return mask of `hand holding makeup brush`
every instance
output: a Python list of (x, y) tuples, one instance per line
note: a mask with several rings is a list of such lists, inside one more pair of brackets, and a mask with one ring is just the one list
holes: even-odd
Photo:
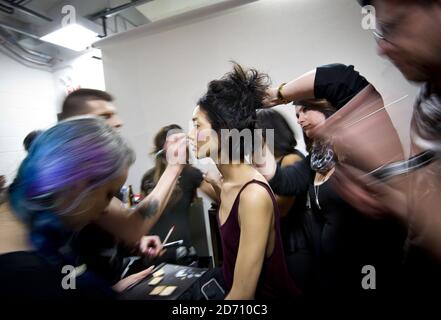
[(187, 136), (183, 133), (176, 133), (168, 136), (165, 144), (163, 149), (163, 153), (165, 153), (165, 157), (169, 165), (173, 165), (182, 166), (187, 163)]
[(141, 238), (141, 240), (139, 246), (141, 253), (146, 255), (150, 258), (154, 258), (158, 256), (161, 252), (162, 248), (162, 244), (160, 238), (157, 236), (145, 236)]

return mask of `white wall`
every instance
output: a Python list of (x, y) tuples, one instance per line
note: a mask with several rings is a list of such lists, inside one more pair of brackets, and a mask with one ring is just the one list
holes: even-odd
[(25, 155), (22, 143), (26, 135), (31, 131), (37, 129), (45, 129), (56, 123), (56, 114), (60, 111), (62, 102), (70, 89), (77, 87), (90, 88), (105, 90), (104, 75), (101, 61), (91, 57), (100, 53), (96, 51), (87, 52), (74, 59), (65, 61), (51, 72), (34, 69), (27, 67), (0, 53), (0, 175), (6, 175), (8, 183), (12, 182), (18, 167)]
[(164, 22), (150, 24), (132, 31), (125, 35), (106, 40), (99, 44), (103, 50), (104, 69), (107, 90), (116, 96), (118, 109), (125, 123), (123, 134), (129, 139), (137, 154), (137, 161), (131, 170), (128, 181), (138, 189), (141, 177), (151, 163), (147, 155), (152, 145), (153, 134), (164, 125), (175, 123), (187, 127), (191, 112), (198, 98), (204, 91), (209, 80), (219, 77), (232, 68), (228, 61), (232, 59), (245, 65), (255, 67), (269, 74), (275, 84), (287, 81), (321, 64), (340, 62), (353, 65), (384, 94), (386, 103), (409, 93), (409, 97), (400, 105), (389, 110), (403, 140), (407, 145), (408, 127), (413, 99), (417, 89), (408, 84), (397, 70), (388, 62), (377, 56), (375, 42), (370, 32), (361, 28), (361, 9), (354, 0), (260, 0), (229, 10), (203, 17), (187, 16)]
[(18, 167), (25, 154), (22, 143), (26, 135), (31, 131), (37, 129), (43, 129), (55, 123), (56, 117), (55, 89), (52, 75), (50, 72), (33, 69), (22, 65), (1, 53), (0, 54), (0, 175), (6, 175), (8, 183), (12, 182)]
[(101, 51), (97, 49), (93, 49), (86, 52), (80, 56), (70, 60), (65, 61), (61, 64), (54, 68), (53, 73), (55, 84), (56, 95), (57, 113), (61, 112), (61, 107), (64, 100), (68, 93), (75, 89), (82, 88), (89, 88), (101, 90), (105, 90), (105, 85), (102, 61), (98, 59), (92, 58), (95, 56), (101, 56)]

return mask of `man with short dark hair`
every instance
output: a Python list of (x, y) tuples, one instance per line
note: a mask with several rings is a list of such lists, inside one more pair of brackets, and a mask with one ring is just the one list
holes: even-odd
[(112, 95), (104, 91), (93, 89), (84, 88), (75, 91), (69, 94), (65, 99), (62, 106), (62, 110), (58, 117), (59, 121), (75, 116), (87, 114), (97, 115), (105, 119), (108, 124), (115, 128), (119, 128), (123, 125), (116, 113), (116, 109), (113, 103), (114, 99)]

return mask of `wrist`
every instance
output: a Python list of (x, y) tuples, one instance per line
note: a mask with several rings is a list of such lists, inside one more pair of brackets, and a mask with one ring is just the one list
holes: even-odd
[(166, 170), (167, 170), (173, 174), (176, 175), (180, 175), (185, 165), (183, 164), (168, 164)]
[(277, 92), (277, 98), (279, 102), (279, 103), (284, 104), (288, 104), (289, 102), (289, 100), (287, 100), (283, 93), (283, 89), (286, 84), (287, 83), (283, 83), (278, 87)]

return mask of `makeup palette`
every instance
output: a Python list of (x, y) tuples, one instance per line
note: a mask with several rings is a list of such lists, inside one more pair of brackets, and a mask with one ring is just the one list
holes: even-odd
[(162, 276), (160, 277), (154, 277), (148, 284), (152, 286), (156, 285), (163, 280), (164, 277)]
[(166, 288), (162, 290), (159, 294), (161, 296), (170, 296), (177, 288), (177, 286), (167, 286)]
[(184, 294), (207, 270), (207, 269), (184, 266), (162, 263), (154, 269), (152, 274), (124, 292), (121, 296), (121, 300), (176, 300)]

